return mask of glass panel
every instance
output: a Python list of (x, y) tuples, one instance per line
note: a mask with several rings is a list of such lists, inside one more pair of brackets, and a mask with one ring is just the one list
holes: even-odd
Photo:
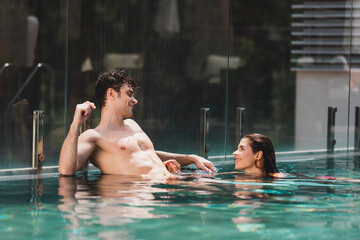
[(236, 107), (246, 107), (244, 121), (244, 134), (255, 132), (265, 134), (271, 138), (277, 150), (294, 150), (295, 104), (295, 74), (291, 70), (290, 62), (291, 40), (291, 20), (290, 1), (231, 1), (231, 21), (233, 32), (233, 53), (240, 57), (242, 65), (237, 69), (229, 70), (229, 145), (228, 154), (232, 153), (237, 145), (234, 134), (235, 130)]
[(232, 145), (231, 141), (234, 130), (235, 107), (246, 107), (245, 128), (245, 133), (258, 132), (269, 136), (273, 141), (276, 151), (310, 150), (321, 149), (325, 150), (327, 146), (327, 120), (328, 106), (337, 107), (335, 130), (336, 143), (335, 148), (347, 147), (348, 106), (349, 86), (349, 70), (347, 64), (349, 60), (349, 39), (350, 8), (349, 2), (329, 1), (290, 1), (286, 0), (274, 1), (235, 1), (231, 2), (231, 27), (233, 31), (233, 52), (241, 58), (244, 66), (229, 72), (229, 146)]
[[(329, 106), (337, 107), (335, 126), (336, 149), (354, 146), (354, 114), (358, 99), (357, 49), (358, 45), (356, 20), (357, 6), (350, 1), (265, 1), (206, 1), (166, 0), (148, 1), (144, 0), (126, 1), (68, 1), (64, 0), (52, 1), (1, 0), (0, 9), (0, 85), (1, 93), (0, 111), (4, 117), (1, 121), (0, 168), (21, 167), (31, 166), (32, 126), (32, 111), (40, 109), (46, 112), (44, 141), (45, 165), (56, 165), (60, 148), (72, 118), (76, 104), (87, 100), (94, 101), (94, 84), (99, 73), (118, 68), (126, 68), (140, 86), (134, 118), (154, 142), (156, 149), (184, 153), (199, 153), (200, 107), (211, 107), (209, 143), (211, 156), (230, 154), (236, 146), (235, 137), (235, 107), (245, 107), (245, 133), (258, 132), (268, 135), (273, 141), (277, 151), (327, 149), (327, 112)], [(91, 127), (96, 127), (100, 117), (100, 107), (95, 112), (91, 121)], [(352, 70), (350, 79), (349, 66)]]
[[(360, 36), (359, 31), (360, 21), (358, 17), (360, 10), (359, 0), (355, 0), (348, 3), (352, 3), (352, 9), (351, 14), (352, 18), (351, 25), (352, 25), (351, 32), (351, 57), (349, 61), (350, 68), (351, 72), (350, 85), (350, 91), (349, 120), (349, 147), (351, 148), (356, 147), (356, 150), (359, 150), (359, 140), (360, 134), (356, 133), (356, 131), (359, 132), (359, 123), (360, 119), (359, 116), (356, 120), (356, 107), (360, 107), (360, 93), (359, 95), (360, 87)], [(360, 116), (360, 108), (357, 115)], [(358, 126), (356, 130), (356, 125)]]
[(46, 112), (47, 116), (44, 121), (44, 143), (45, 165), (52, 165), (57, 164), (59, 148), (64, 136), (64, 92), (66, 40), (66, 1), (31, 2), (24, 0), (8, 1), (2, 0), (0, 6), (0, 62), (1, 68), (0, 72), (1, 98), (0, 109), (2, 118), (0, 128), (1, 134), (0, 157), (1, 161), (0, 168), (31, 167), (32, 129), (32, 111), (41, 109)]
[[(200, 107), (212, 107), (210, 136), (218, 142), (212, 146), (211, 154), (224, 153), (225, 95), (226, 74), (221, 74), (227, 67), (228, 19), (228, 6), (227, 1), (208, 0), (194, 1), (161, 0), (155, 1), (140, 0), (136, 1), (98, 1), (89, 2), (79, 1), (69, 1), (69, 85), (69, 100), (68, 121), (72, 120), (75, 104), (88, 100), (94, 101), (93, 97), (94, 83), (99, 73), (116, 69), (126, 69), (141, 87), (136, 96), (139, 102), (135, 109), (134, 118), (148, 135), (153, 142), (156, 149), (181, 153), (199, 153)], [(100, 115), (99, 106), (95, 111), (90, 127), (95, 127), (98, 123)]]
[[(333, 1), (327, 2), (315, 1), (311, 3), (303, 2), (292, 5), (294, 13), (292, 16), (294, 29), (292, 33), (294, 39), (292, 49), (293, 57), (297, 55), (295, 68), (296, 76), (296, 138), (295, 145), (297, 149), (322, 149), (327, 147), (326, 143), (327, 133), (327, 108), (330, 106), (337, 108), (336, 116), (335, 129), (336, 149), (347, 148), (348, 130), (349, 78), (349, 68), (351, 21), (351, 4), (348, 0), (343, 2)], [(313, 18), (314, 14), (319, 17)]]

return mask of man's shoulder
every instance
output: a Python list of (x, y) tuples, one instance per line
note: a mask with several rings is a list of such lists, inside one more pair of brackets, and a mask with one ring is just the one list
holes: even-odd
[(124, 120), (124, 123), (129, 124), (134, 124), (139, 125), (135, 122), (137, 121), (132, 120), (134, 119), (128, 118)]
[(80, 137), (88, 139), (90, 139), (94, 140), (100, 138), (101, 135), (99, 131), (95, 129), (89, 129), (87, 130), (80, 135)]
[(141, 131), (141, 128), (137, 122), (132, 119), (125, 119), (124, 121), (125, 125), (126, 125), (132, 128), (133, 129), (140, 129)]

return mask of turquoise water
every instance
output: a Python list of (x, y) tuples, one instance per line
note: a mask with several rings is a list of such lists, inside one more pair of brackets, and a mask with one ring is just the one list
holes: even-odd
[[(300, 162), (282, 162), (278, 164), (281, 171), (296, 174), (282, 179), (252, 179), (239, 172), (227, 173), (234, 170), (232, 164), (218, 166), (220, 174), (209, 175), (187, 170), (182, 174), (180, 179), (173, 179), (165, 182), (144, 180), (139, 178), (111, 175), (102, 175), (97, 172), (91, 172), (86, 179), (82, 176), (72, 177), (60, 177), (56, 174), (49, 174), (37, 179), (14, 180), (10, 178), (0, 180), (0, 225), (1, 239), (278, 239), (359, 239), (360, 229), (360, 191), (359, 158), (322, 159)], [(321, 175), (347, 178), (338, 180), (312, 178)]]

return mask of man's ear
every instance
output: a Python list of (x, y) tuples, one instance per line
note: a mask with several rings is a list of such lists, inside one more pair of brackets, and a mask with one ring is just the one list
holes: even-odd
[(255, 158), (258, 160), (262, 159), (263, 155), (263, 151), (258, 151), (256, 154)]
[(106, 93), (107, 99), (112, 100), (113, 100), (115, 96), (114, 93), (114, 89), (110, 88), (108, 88)]

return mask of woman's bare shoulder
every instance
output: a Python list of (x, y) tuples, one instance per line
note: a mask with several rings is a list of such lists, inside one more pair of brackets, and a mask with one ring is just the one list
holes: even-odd
[(280, 173), (273, 173), (269, 174), (273, 177), (278, 178), (285, 178), (291, 176), (291, 174), (279, 172)]

